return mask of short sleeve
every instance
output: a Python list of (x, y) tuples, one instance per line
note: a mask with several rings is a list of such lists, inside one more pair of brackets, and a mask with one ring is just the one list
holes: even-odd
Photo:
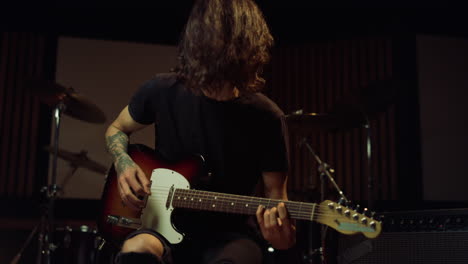
[(262, 147), (261, 170), (264, 171), (287, 171), (289, 166), (287, 142), (287, 128), (285, 124), (284, 115), (279, 116), (275, 116), (274, 118), (270, 119), (265, 127)]
[(156, 80), (152, 80), (148, 81), (141, 86), (139, 88), (133, 95), (128, 105), (128, 109), (131, 116), (136, 122), (143, 124), (150, 124), (155, 122), (155, 118), (157, 110), (157, 101), (159, 97), (157, 90), (156, 84)]

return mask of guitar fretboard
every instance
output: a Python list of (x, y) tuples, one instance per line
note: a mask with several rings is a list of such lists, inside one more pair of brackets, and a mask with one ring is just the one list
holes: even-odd
[(176, 189), (173, 194), (172, 199), (172, 205), (175, 207), (213, 211), (251, 215), (255, 215), (258, 208), (261, 205), (269, 209), (277, 206), (279, 202), (284, 202), (289, 214), (292, 219), (305, 220), (313, 221), (316, 213), (316, 208), (317, 204), (291, 201), (284, 201), (280, 200), (256, 197), (221, 193), (187, 189)]

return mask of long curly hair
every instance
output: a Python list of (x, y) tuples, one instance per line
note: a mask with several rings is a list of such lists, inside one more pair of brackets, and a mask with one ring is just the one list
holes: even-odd
[(225, 87), (236, 87), (240, 93), (246, 93), (260, 91), (264, 86), (265, 80), (261, 77), (263, 66), (269, 62), (270, 56), (270, 49), (273, 44), (273, 39), (262, 13), (253, 0), (198, 0), (193, 7), (179, 44), (179, 64), (177, 68), (177, 74), (179, 78), (184, 80), (187, 87), (195, 93), (200, 94), (202, 90), (209, 92), (216, 92)]

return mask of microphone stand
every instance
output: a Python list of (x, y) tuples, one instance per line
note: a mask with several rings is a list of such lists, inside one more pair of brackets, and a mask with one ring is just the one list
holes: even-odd
[[(325, 193), (326, 187), (325, 182), (327, 178), (328, 178), (335, 188), (340, 196), (340, 202), (350, 203), (346, 197), (343, 192), (336, 183), (334, 179), (331, 174), (334, 173), (334, 169), (328, 164), (322, 161), (320, 158), (315, 152), (308, 142), (306, 137), (304, 137), (299, 146), (305, 145), (314, 157), (319, 165), (318, 170), (320, 173), (321, 192), (320, 196), (321, 201), (325, 201)], [(313, 258), (310, 257), (318, 252), (319, 252), (320, 256), (321, 263), (324, 263), (324, 247), (327, 227), (323, 225), (321, 227), (321, 247), (318, 249), (314, 249), (310, 248), (308, 257), (309, 261)]]
[[(305, 144), (308, 149), (314, 157), (319, 165), (319, 169), (318, 169), (321, 174), (321, 178), (327, 176), (327, 177), (333, 185), (334, 187), (337, 191), (340, 196), (340, 198), (346, 202), (350, 202), (349, 201), (346, 197), (343, 192), (336, 183), (334, 179), (331, 174), (334, 173), (334, 169), (328, 164), (322, 161), (312, 148), (308, 143), (306, 138), (305, 137), (300, 145)], [(321, 196), (321, 200), (325, 200), (323, 189), (324, 191), (325, 187), (321, 186), (322, 191)], [(322, 180), (322, 185), (323, 185), (323, 181)]]

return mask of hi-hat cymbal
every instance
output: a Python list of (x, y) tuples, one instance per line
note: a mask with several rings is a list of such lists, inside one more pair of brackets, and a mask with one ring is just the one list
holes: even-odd
[(289, 127), (293, 130), (306, 131), (313, 131), (334, 132), (340, 130), (348, 129), (358, 127), (363, 124), (363, 119), (359, 116), (348, 116), (332, 114), (322, 113), (308, 113), (304, 114), (300, 113), (294, 113), (286, 116), (286, 122)]
[[(69, 161), (73, 166), (86, 168), (92, 171), (99, 173), (104, 174), (107, 172), (107, 168), (99, 163), (89, 159), (86, 152), (84, 151), (78, 152), (80, 153), (75, 153), (61, 149), (58, 149), (57, 156), (61, 158), (66, 161)], [(47, 146), (43, 148), (50, 153), (54, 154), (54, 148), (50, 146)]]
[(25, 78), (25, 87), (27, 91), (34, 95), (38, 96), (41, 101), (53, 107), (57, 106), (62, 101), (65, 106), (65, 110), (64, 113), (74, 118), (91, 123), (104, 123), (106, 119), (105, 115), (101, 109), (88, 99), (71, 88), (67, 88), (54, 82), (35, 78)]

